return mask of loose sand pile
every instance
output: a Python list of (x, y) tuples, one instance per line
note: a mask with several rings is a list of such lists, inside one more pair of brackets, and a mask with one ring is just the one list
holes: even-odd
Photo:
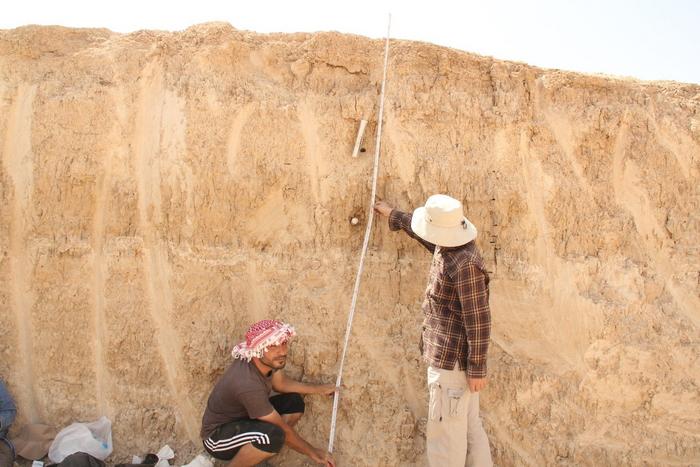
[[(226, 24), (205, 24), (177, 33), (144, 31), (126, 35), (103, 30), (27, 27), (0, 33), (0, 374), (7, 379), (21, 409), (17, 425), (36, 420), (60, 426), (105, 414), (114, 422), (115, 463), (170, 443), (182, 464), (202, 449), (197, 438), (201, 414), (211, 386), (230, 359), (229, 350), (251, 321), (270, 316), (294, 322), (299, 332), (288, 371), (308, 381), (334, 381), (366, 218), (384, 42), (333, 33), (263, 35), (239, 31)], [(700, 457), (700, 86), (587, 76), (505, 62), (427, 44), (392, 41), (379, 184), (380, 196), (407, 209), (422, 204), (429, 194), (443, 191), (463, 200), (492, 274), (493, 340), (490, 355), (490, 386), (482, 395), (483, 414), (497, 465), (699, 465)], [(419, 465), (424, 461), (425, 377), (417, 346), (421, 316), (419, 309), (430, 258), (420, 247), (379, 223), (373, 234), (345, 373), (346, 389), (339, 414), (336, 455), (342, 465)], [(321, 447), (327, 442), (332, 400), (310, 396), (300, 432)], [(361, 157), (350, 157), (361, 118), (370, 120)], [(289, 452), (276, 461), (282, 466), (303, 465), (303, 457)]]

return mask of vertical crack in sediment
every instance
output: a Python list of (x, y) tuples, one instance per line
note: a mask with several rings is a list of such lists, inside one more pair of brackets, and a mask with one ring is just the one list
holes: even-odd
[(167, 244), (158, 234), (157, 227), (161, 220), (160, 168), (159, 159), (163, 135), (173, 128), (165, 128), (163, 124), (166, 95), (163, 84), (163, 71), (160, 64), (150, 63), (143, 74), (135, 124), (134, 151), (138, 198), (139, 223), (143, 238), (144, 276), (149, 304), (149, 309), (155, 328), (155, 335), (167, 378), (167, 385), (173, 402), (176, 406), (186, 433), (193, 443), (198, 440), (197, 417), (190, 401), (182, 370), (182, 349), (178, 334), (172, 323), (173, 294), (170, 282), (171, 275)]
[(98, 183), (97, 204), (94, 218), (93, 233), (93, 269), (94, 273), (93, 296), (95, 311), (95, 363), (96, 391), (97, 407), (100, 414), (105, 415), (107, 409), (105, 391), (107, 386), (105, 380), (107, 373), (105, 367), (104, 351), (105, 335), (105, 322), (104, 309), (105, 283), (106, 267), (103, 248), (104, 240), (104, 208), (109, 174), (106, 166), (104, 172)]
[[(104, 161), (101, 173), (97, 183), (96, 205), (93, 226), (92, 242), (94, 279), (93, 284), (93, 298), (95, 310), (95, 364), (97, 409), (101, 415), (112, 415), (109, 390), (111, 386), (111, 378), (105, 359), (105, 349), (107, 338), (105, 308), (106, 280), (108, 270), (104, 252), (105, 226), (105, 214), (111, 183), (113, 152), (109, 150), (104, 156)], [(113, 127), (109, 140), (118, 141), (121, 135), (121, 121), (117, 121)], [(113, 96), (114, 105), (122, 105), (123, 99), (119, 94)]]
[(298, 107), (298, 116), (305, 145), (305, 151), (306, 161), (311, 188), (315, 204), (320, 201), (324, 202), (328, 199), (327, 186), (325, 180), (328, 175), (328, 169), (324, 154), (322, 153), (321, 142), (319, 135), (319, 124), (314, 114), (312, 106), (307, 102), (301, 102)]
[(632, 216), (640, 241), (645, 247), (650, 262), (660, 277), (665, 278), (665, 285), (678, 306), (679, 311), (685, 316), (696, 326), (700, 326), (700, 300), (675, 281), (674, 276), (676, 269), (671, 259), (673, 256), (668, 235), (658, 220), (651, 200), (652, 196), (644, 186), (643, 179), (643, 174), (639, 166), (632, 159), (626, 159), (626, 153), (629, 140), (628, 115), (625, 113), (620, 124), (620, 129), (615, 141), (613, 160), (613, 181), (615, 200)]
[(226, 156), (228, 170), (231, 177), (235, 177), (237, 171), (236, 168), (238, 164), (239, 153), (241, 144), (243, 128), (250, 118), (255, 108), (255, 104), (249, 102), (240, 109), (233, 120), (227, 141)]
[(33, 185), (33, 163), (31, 143), (31, 128), (33, 104), (36, 93), (36, 86), (20, 85), (9, 116), (3, 151), (3, 164), (12, 182), (14, 192), (10, 228), (11, 301), (14, 312), (18, 334), (18, 349), (21, 361), (18, 396), (30, 422), (34, 423), (38, 421), (38, 407), (34, 379), (31, 316), (34, 299), (31, 286), (32, 263), (28, 241), (31, 219), (31, 201)]

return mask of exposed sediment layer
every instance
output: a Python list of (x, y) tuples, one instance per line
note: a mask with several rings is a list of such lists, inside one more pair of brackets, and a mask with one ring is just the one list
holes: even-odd
[[(30, 26), (0, 33), (0, 370), (20, 404), (18, 425), (35, 420), (60, 426), (106, 414), (114, 423), (115, 463), (170, 443), (183, 463), (201, 449), (197, 436), (202, 409), (212, 384), (230, 359), (229, 351), (250, 322), (268, 316), (292, 321), (300, 332), (288, 370), (308, 381), (334, 381), (367, 211), (384, 43), (336, 33), (258, 35), (218, 23), (196, 26), (179, 33), (143, 31), (126, 35), (103, 31)], [(379, 186), (380, 196), (408, 210), (436, 191), (459, 197), (480, 233), (477, 241), (492, 272), (493, 338), (489, 362), (490, 386), (482, 395), (483, 416), (498, 465), (698, 465), (700, 454), (700, 86), (666, 82), (652, 83), (539, 69), (421, 43), (391, 41)], [(373, 233), (345, 374), (335, 453), (342, 465), (419, 465), (424, 461), (425, 369), (417, 353), (421, 301), (430, 259), (420, 247), (380, 223)], [(300, 432), (321, 447), (327, 443), (331, 400), (310, 396)], [(350, 158), (359, 121), (369, 119), (361, 156)], [(278, 465), (302, 465), (303, 457), (286, 452)]]

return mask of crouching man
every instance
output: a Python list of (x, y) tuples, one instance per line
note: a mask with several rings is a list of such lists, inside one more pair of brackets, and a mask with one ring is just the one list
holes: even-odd
[[(331, 384), (314, 385), (300, 382), (287, 378), (281, 370), (285, 367), (290, 340), (297, 334), (292, 326), (275, 320), (262, 320), (252, 325), (247, 331), (245, 341), (235, 346), (232, 352), (234, 360), (213, 388), (203, 416), (201, 434), (205, 449), (214, 457), (221, 460), (231, 460), (227, 467), (252, 466), (278, 454), (284, 444), (301, 453), (306, 455), (319, 464), (334, 467), (335, 462), (329, 453), (322, 449), (316, 448), (300, 437), (293, 428), (303, 414), (305, 405), (301, 394), (334, 394), (335, 386)], [(271, 389), (281, 394), (270, 397)]]

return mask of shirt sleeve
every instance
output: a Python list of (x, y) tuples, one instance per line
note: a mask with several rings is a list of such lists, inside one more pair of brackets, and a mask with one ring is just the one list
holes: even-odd
[(388, 221), (390, 230), (395, 231), (402, 230), (408, 234), (412, 238), (416, 240), (430, 252), (434, 253), (435, 249), (435, 245), (421, 238), (414, 233), (411, 228), (412, 213), (407, 213), (394, 209), (390, 214)]
[(274, 408), (271, 404), (267, 395), (264, 391), (247, 391), (239, 395), (239, 400), (246, 410), (250, 419), (254, 419), (271, 414), (274, 410)]
[(489, 343), (491, 326), (491, 319), (488, 301), (488, 289), (486, 273), (473, 263), (467, 263), (459, 268), (456, 275), (456, 286), (462, 311), (462, 317), (468, 341), (469, 349), (467, 376), (474, 378), (482, 378), (487, 376), (487, 355)]

